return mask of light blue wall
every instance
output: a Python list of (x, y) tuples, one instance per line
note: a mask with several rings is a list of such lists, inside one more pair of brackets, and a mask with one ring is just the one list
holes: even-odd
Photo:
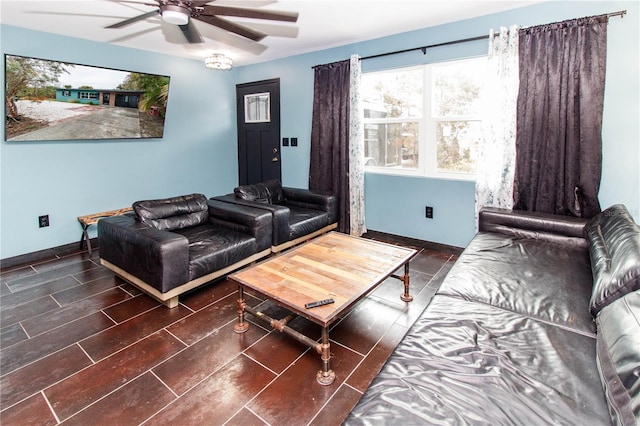
[[(167, 75), (171, 78), (164, 139), (141, 140), (50, 142), (2, 142), (0, 152), (1, 178), (0, 259), (79, 241), (81, 228), (76, 218), (81, 215), (128, 206), (135, 200), (164, 197), (197, 192), (210, 196), (230, 192), (237, 183), (237, 157), (234, 102), (235, 92), (233, 72), (215, 72), (205, 68), (200, 61), (190, 60), (1, 25), (2, 54), (13, 54), (113, 68)], [(38, 229), (38, 215), (49, 214), (51, 226)], [(94, 226), (89, 229), (91, 238), (97, 235)]]
[[(281, 78), (282, 137), (298, 137), (299, 147), (282, 147), (282, 181), (287, 186), (307, 187), (313, 87), (312, 66), (344, 59), (355, 53), (364, 56), (486, 34), (489, 28), (516, 24), (528, 26), (627, 9), (628, 13), (623, 19), (612, 18), (608, 27), (608, 59), (603, 134), (603, 173), (600, 198), (603, 207), (616, 203), (624, 203), (640, 223), (639, 63), (639, 2), (571, 2), (545, 3), (478, 18), (245, 67), (224, 73), (207, 70), (199, 62), (4, 26), (1, 27), (2, 53), (30, 56), (169, 75), (172, 79), (165, 137), (161, 140), (141, 141), (42, 143), (21, 144), (2, 142), (0, 153), (1, 174), (0, 259), (77, 241), (80, 235), (78, 215), (130, 205), (133, 200), (195, 192), (213, 195), (229, 192), (237, 183), (237, 156), (235, 122), (235, 84), (273, 78)], [(465, 246), (473, 235), (473, 183), (367, 174), (365, 180), (367, 225), (369, 229), (458, 246)], [(486, 42), (476, 42), (429, 50), (426, 56), (416, 52), (365, 61), (362, 70), (367, 71), (485, 54)], [(40, 230), (37, 226), (37, 216), (49, 213), (52, 226)], [(434, 219), (424, 219), (424, 205), (435, 206)]]
[[(603, 132), (603, 171), (600, 199), (603, 208), (615, 203), (624, 203), (640, 223), (640, 129), (638, 124), (640, 87), (638, 66), (640, 59), (638, 46), (640, 9), (638, 2), (546, 2), (500, 13), (322, 51), (287, 58), (262, 64), (238, 68), (238, 82), (246, 82), (280, 76), (283, 93), (281, 108), (283, 137), (299, 137), (300, 147), (283, 147), (283, 182), (288, 185), (307, 186), (313, 91), (313, 65), (346, 59), (352, 54), (365, 56), (489, 34), (489, 29), (518, 24), (522, 27), (623, 10), (629, 11), (624, 18), (611, 18), (608, 28), (608, 59)], [(365, 180), (366, 223), (369, 229), (452, 245), (465, 247), (474, 234), (474, 183), (423, 178), (390, 176), (367, 173)], [(427, 50), (426, 57), (419, 51), (363, 61), (363, 72), (487, 54), (487, 44), (485, 40)], [(434, 220), (423, 217), (425, 205), (434, 206)]]

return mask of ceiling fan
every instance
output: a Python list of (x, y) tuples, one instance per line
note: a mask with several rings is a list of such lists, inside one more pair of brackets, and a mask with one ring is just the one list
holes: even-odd
[(268, 35), (223, 18), (227, 16), (244, 18), (290, 22), (296, 22), (298, 18), (298, 12), (273, 11), (236, 7), (209, 5), (216, 0), (151, 0), (153, 3), (144, 3), (126, 0), (111, 0), (118, 3), (128, 3), (156, 7), (155, 10), (110, 25), (104, 28), (120, 28), (128, 25), (160, 14), (163, 21), (180, 27), (188, 43), (203, 43), (202, 38), (197, 29), (192, 23), (192, 18), (257, 42)]

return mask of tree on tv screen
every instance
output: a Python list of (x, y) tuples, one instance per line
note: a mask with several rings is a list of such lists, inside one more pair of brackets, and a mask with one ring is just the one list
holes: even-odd
[(44, 61), (31, 58), (6, 55), (5, 79), (6, 83), (5, 92), (5, 107), (7, 119), (18, 121), (20, 118), (15, 100), (22, 97), (38, 99), (48, 99), (55, 98), (55, 83), (59, 82), (59, 77), (64, 73), (70, 73), (66, 68), (74, 65), (61, 62), (51, 61)]
[(164, 117), (166, 109), (169, 87), (169, 78), (167, 77), (146, 74), (134, 73), (129, 73), (121, 85), (117, 85), (119, 90), (138, 90), (145, 91), (138, 106), (141, 111), (146, 111), (153, 107), (157, 107), (160, 115)]

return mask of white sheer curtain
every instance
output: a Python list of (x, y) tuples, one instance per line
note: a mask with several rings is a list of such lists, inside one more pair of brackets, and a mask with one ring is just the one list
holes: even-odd
[(483, 130), (484, 140), (479, 152), (477, 168), (475, 204), (476, 230), (478, 225), (478, 213), (481, 207), (486, 206), (511, 209), (513, 205), (513, 185), (515, 162), (516, 114), (519, 80), (518, 57), (518, 26), (514, 25), (509, 28), (501, 27), (499, 34), (495, 34), (493, 28), (490, 32), (486, 86), (483, 95)]
[(349, 145), (349, 175), (350, 219), (350, 234), (360, 236), (366, 232), (365, 221), (364, 188), (364, 134), (362, 120), (362, 113), (360, 97), (361, 66), (359, 55), (352, 55), (350, 58), (350, 90)]

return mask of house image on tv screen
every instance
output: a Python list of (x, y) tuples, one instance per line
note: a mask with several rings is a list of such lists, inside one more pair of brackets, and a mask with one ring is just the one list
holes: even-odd
[(138, 108), (138, 104), (145, 91), (131, 90), (114, 90), (88, 89), (56, 88), (56, 101), (75, 102), (86, 104), (99, 105), (115, 107), (121, 107)]

